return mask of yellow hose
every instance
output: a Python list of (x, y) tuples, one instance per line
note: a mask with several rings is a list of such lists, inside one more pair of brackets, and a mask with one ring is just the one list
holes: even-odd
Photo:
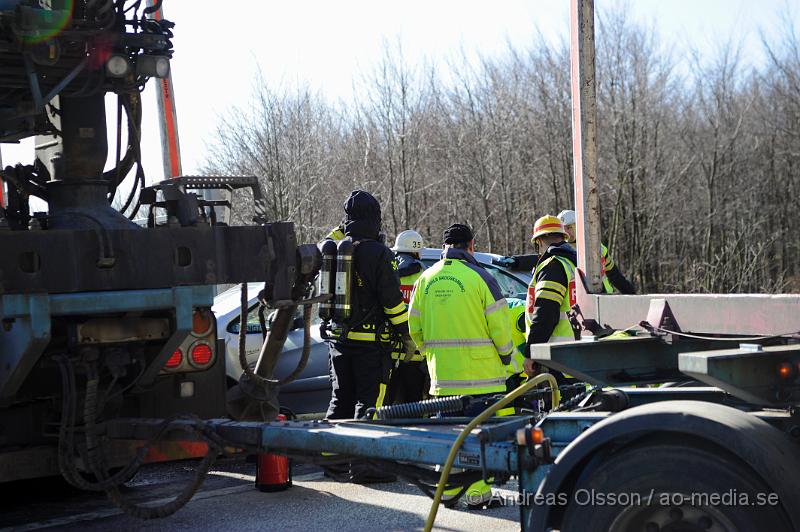
[(459, 434), (452, 446), (446, 461), (442, 469), (432, 504), (424, 528), (424, 532), (431, 532), (438, 512), (438, 508), (457, 453), (466, 438), (474, 428), (488, 419), (497, 411), (546, 380), (550, 385), (552, 393), (552, 408), (556, 408), (560, 402), (560, 395), (556, 379), (550, 374), (540, 374), (524, 383), (506, 395), (500, 400), (483, 411), (468, 424)]

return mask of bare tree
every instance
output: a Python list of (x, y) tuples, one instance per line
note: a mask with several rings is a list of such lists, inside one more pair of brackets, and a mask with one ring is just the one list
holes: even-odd
[[(307, 88), (269, 87), (259, 80), (252, 101), (224, 116), (209, 149), (207, 171), (259, 175), (267, 193), (270, 218), (295, 221), (301, 240), (316, 240), (342, 219), (342, 199), (355, 187), (372, 191), (383, 202), (384, 228), (390, 237), (407, 228), (417, 229), (436, 247), (442, 229), (456, 220), (471, 223), (478, 231), (478, 248), (507, 255), (526, 251), (532, 223), (539, 216), (573, 206), (568, 44), (552, 44), (539, 35), (526, 47), (510, 47), (497, 56), (463, 54), (446, 65), (409, 65), (399, 44), (387, 45), (378, 67), (363, 78), (356, 103), (331, 103)], [(712, 58), (701, 58), (662, 40), (652, 26), (633, 21), (620, 6), (599, 13), (597, 49), (599, 134), (598, 141), (603, 236), (617, 262), (644, 291), (727, 292), (800, 290), (800, 225), (794, 201), (800, 191), (800, 39), (792, 26), (764, 41), (767, 62), (756, 66), (744, 64), (734, 45), (722, 46)], [(235, 203), (235, 215), (246, 222), (251, 215), (244, 199)]]

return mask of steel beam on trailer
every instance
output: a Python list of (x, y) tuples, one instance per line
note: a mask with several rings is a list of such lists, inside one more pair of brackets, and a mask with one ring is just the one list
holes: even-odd
[(274, 288), (274, 300), (289, 299), (294, 281), (297, 244), (293, 224), (289, 222), (276, 222), (261, 226), (210, 226), (205, 224), (183, 227), (161, 227), (154, 229), (105, 229), (26, 231), (0, 231), (0, 268), (2, 293), (78, 293), (123, 290), (133, 287), (140, 289), (157, 289), (188, 285), (210, 285), (267, 280)]
[[(287, 453), (332, 453), (425, 465), (437, 465), (445, 463), (451, 447), (458, 434), (463, 428), (463, 424), (450, 424), (415, 426), (394, 426), (368, 422), (291, 421), (266, 423), (240, 422), (219, 419), (208, 421), (209, 427), (233, 445)], [(510, 440), (498, 442), (482, 436), (480, 427), (468, 435), (457, 456), (453, 466), (466, 469), (490, 471), (516, 473), (518, 466), (517, 445)], [(118, 419), (107, 423), (107, 434), (111, 439), (148, 440), (158, 432), (162, 419)], [(191, 435), (180, 430), (164, 439), (193, 439)]]
[(15, 301), (13, 311), (8, 310), (8, 300), (15, 297), (10, 295), (0, 296), (0, 316), (7, 328), (0, 336), (0, 392), (0, 404), (10, 404), (32, 369), (51, 340), (51, 300), (47, 294), (28, 294)]
[(585, 318), (594, 318), (600, 323), (619, 329), (629, 328), (638, 324), (647, 317), (652, 299), (666, 299), (678, 324), (684, 332), (690, 331), (696, 333), (738, 335), (768, 335), (791, 334), (800, 332), (800, 294), (777, 295), (761, 294), (661, 294), (639, 295), (598, 295), (588, 294), (578, 303)]
[(719, 388), (705, 386), (677, 387), (650, 387), (628, 388), (618, 388), (627, 395), (629, 402), (629, 408), (656, 402), (676, 400), (690, 400), (699, 401), (736, 406), (742, 402)]
[[(557, 457), (568, 445), (589, 428), (597, 423), (615, 415), (615, 413), (607, 412), (556, 412), (548, 415), (541, 419), (537, 426), (542, 429), (545, 437), (550, 439), (553, 457)], [(706, 402), (705, 394), (720, 391), (713, 388), (707, 388), (667, 389), (625, 389), (624, 391), (632, 395), (636, 393), (649, 394), (654, 400), (648, 403), (656, 402), (660, 400), (696, 400), (700, 402)], [(791, 419), (790, 414), (784, 411), (752, 411), (750, 414), (769, 423), (777, 426)], [(679, 391), (688, 392), (681, 397), (676, 396), (669, 399), (668, 394)], [(657, 395), (665, 395), (659, 399)], [(637, 405), (631, 404), (630, 408)]]
[[(701, 381), (724, 389), (732, 395), (752, 404), (775, 408), (783, 408), (800, 404), (800, 387), (797, 383), (798, 369), (800, 362), (800, 345), (764, 347), (756, 346), (722, 350), (687, 353), (681, 353), (679, 357), (679, 367), (681, 372)], [(785, 362), (785, 375), (781, 376), (778, 366)]]
[(531, 358), (542, 365), (568, 374), (581, 381), (604, 385), (616, 386), (685, 380), (678, 371), (677, 361), (678, 349), (660, 338), (648, 336), (616, 340), (607, 340), (590, 342), (582, 341), (545, 344), (535, 344), (531, 346)]
[(531, 345), (531, 358), (542, 365), (569, 374), (580, 381), (607, 386), (625, 386), (676, 381), (686, 381), (687, 377), (681, 373), (678, 364), (678, 353), (704, 351), (715, 347), (724, 348), (738, 347), (738, 341), (726, 340), (683, 340), (668, 342), (663, 337), (649, 336), (640, 336), (621, 339), (608, 339), (596, 341), (583, 341), (536, 344)]

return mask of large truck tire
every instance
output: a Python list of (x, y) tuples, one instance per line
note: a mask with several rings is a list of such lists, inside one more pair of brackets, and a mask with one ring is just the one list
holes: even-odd
[(788, 531), (793, 529), (791, 521), (777, 496), (745, 462), (724, 450), (700, 441), (672, 441), (663, 439), (624, 447), (602, 459), (600, 463), (588, 468), (579, 478), (565, 512), (561, 532), (609, 531), (614, 532), (733, 532), (762, 530)]

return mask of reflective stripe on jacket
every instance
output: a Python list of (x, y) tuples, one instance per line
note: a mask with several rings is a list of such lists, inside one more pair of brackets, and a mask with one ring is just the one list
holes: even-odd
[(425, 271), (416, 282), (409, 309), (409, 332), (427, 360), (431, 381), (430, 395), (484, 394), (505, 391), (506, 370), (514, 345), (511, 337), (509, 312), (507, 304), (496, 281), (464, 250), (451, 248), (446, 251), (444, 258)]
[[(537, 264), (528, 291), (526, 315), (526, 329), (530, 329), (535, 299), (542, 298), (550, 300), (559, 305), (559, 318), (548, 342), (565, 341), (575, 341), (574, 333), (568, 318), (567, 313), (575, 303), (576, 296), (575, 291), (575, 266), (569, 259), (557, 255), (553, 255)], [(567, 287), (558, 282), (541, 279), (543, 270), (555, 264), (560, 264), (566, 273)]]

